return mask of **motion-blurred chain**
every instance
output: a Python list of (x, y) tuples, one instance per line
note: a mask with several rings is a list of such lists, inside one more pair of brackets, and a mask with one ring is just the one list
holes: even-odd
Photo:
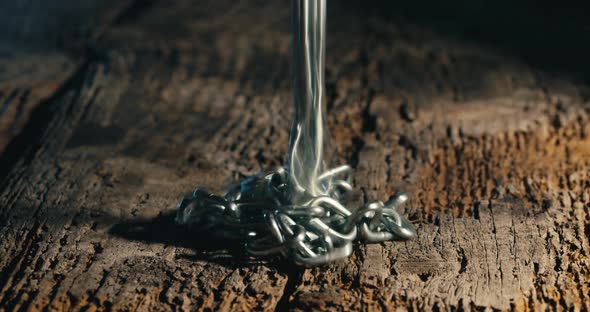
[[(189, 225), (200, 231), (211, 233), (222, 238), (243, 241), (246, 251), (253, 256), (263, 256), (282, 255), (300, 265), (310, 266), (323, 264), (348, 257), (352, 251), (352, 245), (355, 240), (360, 239), (371, 243), (397, 239), (403, 240), (415, 237), (416, 233), (411, 225), (398, 211), (407, 199), (405, 193), (398, 193), (385, 203), (377, 201), (351, 211), (341, 203), (347, 203), (352, 189), (349, 179), (350, 166), (341, 166), (322, 173), (318, 178), (318, 183), (326, 195), (312, 196), (303, 192), (297, 193), (289, 183), (288, 173), (282, 168), (267, 174), (249, 178), (230, 190), (222, 197), (198, 188), (192, 193), (186, 195), (178, 204), (176, 222)], [(294, 197), (305, 199), (302, 204), (291, 204)]]

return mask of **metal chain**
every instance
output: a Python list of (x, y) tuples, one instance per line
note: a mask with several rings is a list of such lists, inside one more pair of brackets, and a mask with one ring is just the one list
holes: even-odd
[[(254, 256), (264, 256), (281, 255), (300, 265), (315, 266), (346, 258), (352, 253), (352, 243), (359, 238), (366, 242), (373, 243), (397, 239), (403, 240), (415, 237), (416, 233), (411, 224), (397, 211), (408, 198), (404, 193), (398, 193), (385, 203), (377, 201), (351, 211), (343, 205), (349, 199), (352, 188), (349, 180), (350, 166), (344, 165), (327, 171), (318, 176), (318, 183), (328, 195), (312, 196), (303, 192), (295, 194), (289, 180), (288, 174), (284, 168), (244, 180), (241, 184), (231, 189), (223, 196), (212, 194), (198, 187), (194, 192), (187, 195), (178, 203), (176, 221), (181, 224), (189, 225), (201, 231), (207, 231), (225, 239), (242, 240), (248, 253)], [(304, 197), (303, 204), (294, 205), (291, 199), (296, 196), (299, 200)]]
[(415, 237), (416, 233), (411, 225), (397, 210), (408, 198), (401, 192), (385, 203), (378, 201), (353, 210), (346, 209), (344, 203), (348, 203), (352, 189), (349, 179), (350, 166), (342, 166), (323, 172), (323, 106), (326, 0), (292, 0), (293, 34), (294, 90), (294, 114), (289, 146), (288, 173), (284, 168), (247, 179), (238, 186), (229, 190), (224, 196), (218, 196), (199, 188), (184, 197), (177, 207), (177, 222), (193, 226), (200, 230), (215, 234), (225, 239), (242, 240), (248, 253), (254, 256), (282, 255), (298, 264), (311, 266), (323, 264), (348, 257), (352, 252), (352, 243), (359, 238), (372, 243), (395, 239), (409, 239)]

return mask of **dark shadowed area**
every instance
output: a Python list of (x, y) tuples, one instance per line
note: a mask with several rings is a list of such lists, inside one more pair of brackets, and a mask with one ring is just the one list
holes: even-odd
[(263, 310), (267, 311), (350, 310), (590, 310), (590, 60), (590, 22), (582, 2), (516, 1), (328, 1), (326, 98), (332, 165), (351, 163), (354, 167), (353, 183), (361, 203), (386, 198), (398, 191), (406, 191), (411, 197), (403, 212), (418, 230), (417, 240), (356, 246), (351, 259), (317, 268), (299, 268), (279, 259), (253, 259), (245, 256), (239, 242), (230, 242), (174, 224), (174, 208), (179, 197), (199, 184), (217, 193), (244, 177), (282, 165), (287, 149), (292, 106), (289, 3), (284, 1), (179, 0), (171, 1), (69, 1), (0, 0), (0, 311), (27, 310)]

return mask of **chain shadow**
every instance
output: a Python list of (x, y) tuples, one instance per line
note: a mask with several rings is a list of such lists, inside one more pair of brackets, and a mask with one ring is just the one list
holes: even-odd
[(133, 241), (138, 241), (150, 244), (153, 243), (159, 243), (171, 246), (193, 250), (193, 254), (186, 253), (179, 255), (179, 258), (195, 261), (206, 261), (215, 263), (232, 268), (259, 265), (270, 265), (281, 271), (287, 271), (290, 266), (286, 261), (278, 257), (254, 258), (248, 256), (242, 242), (234, 240), (223, 239), (214, 235), (203, 232), (184, 226), (180, 225), (175, 222), (175, 212), (168, 212), (151, 219), (144, 219), (119, 222), (112, 226), (107, 232), (111, 235)]

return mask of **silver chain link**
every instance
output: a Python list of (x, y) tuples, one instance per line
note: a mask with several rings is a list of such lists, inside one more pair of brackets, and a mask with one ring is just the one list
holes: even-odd
[(225, 239), (234, 239), (244, 241), (247, 252), (254, 256), (264, 256), (281, 255), (301, 265), (319, 265), (348, 257), (352, 252), (352, 243), (359, 238), (372, 243), (396, 239), (409, 239), (415, 237), (416, 233), (411, 225), (397, 210), (408, 198), (401, 192), (385, 203), (378, 201), (353, 210), (346, 208), (344, 204), (350, 202), (352, 187), (350, 183), (350, 167), (345, 165), (323, 172), (323, 102), (326, 14), (326, 0), (292, 0), (294, 83), (294, 116), (290, 139), (288, 171), (283, 168), (247, 179), (238, 186), (229, 190), (224, 196), (219, 196), (198, 188), (192, 194), (187, 194), (177, 207), (177, 223), (191, 225), (200, 230), (215, 234)]
[[(240, 240), (244, 242), (246, 251), (253, 256), (264, 256), (281, 255), (300, 265), (315, 266), (346, 258), (351, 255), (353, 242), (358, 239), (373, 243), (397, 239), (402, 240), (414, 238), (416, 234), (411, 224), (397, 211), (408, 198), (404, 193), (398, 193), (385, 203), (377, 201), (351, 211), (340, 202), (347, 203), (353, 190), (349, 180), (351, 167), (344, 165), (322, 173), (318, 179), (319, 185), (326, 189), (326, 196), (311, 196), (304, 193), (294, 194), (286, 170), (282, 168), (267, 174), (248, 178), (222, 196), (215, 195), (198, 187), (194, 192), (187, 195), (178, 203), (176, 221), (181, 224), (189, 225), (201, 231), (207, 231), (225, 239)], [(295, 194), (299, 198), (306, 198), (303, 204), (293, 205), (291, 200)]]

